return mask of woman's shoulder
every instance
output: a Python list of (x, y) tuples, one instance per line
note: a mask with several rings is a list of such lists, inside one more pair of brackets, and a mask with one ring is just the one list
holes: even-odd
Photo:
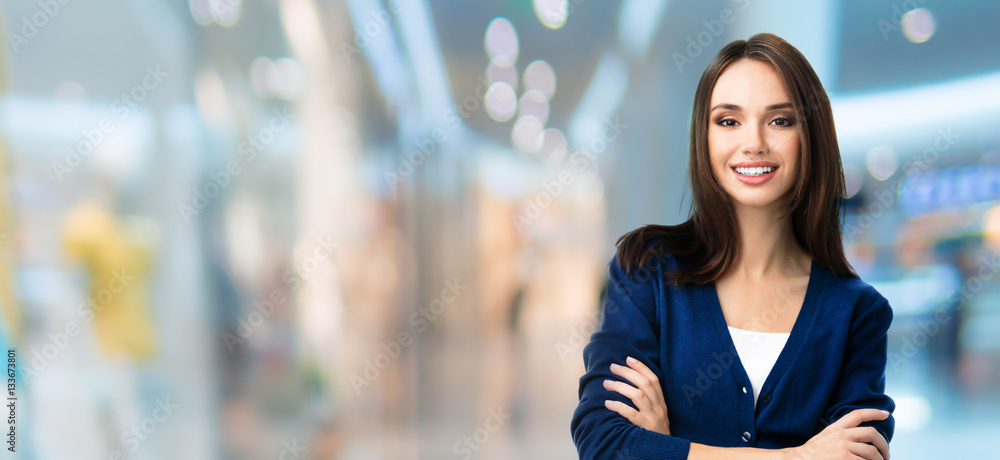
[(876, 287), (859, 277), (847, 276), (837, 277), (824, 268), (825, 280), (819, 284), (827, 294), (833, 298), (833, 304), (845, 306), (850, 306), (851, 317), (855, 319), (866, 317), (876, 317), (891, 321), (892, 315), (892, 309), (888, 300)]
[(613, 255), (608, 267), (608, 278), (603, 295), (606, 299), (605, 306), (606, 311), (613, 312), (622, 305), (626, 305), (643, 315), (644, 319), (650, 324), (656, 324), (658, 307), (671, 298), (665, 291), (665, 284), (668, 275), (664, 272), (677, 267), (675, 257), (670, 254), (656, 250), (656, 241), (649, 241), (645, 248), (650, 251), (642, 263), (630, 267), (621, 263), (621, 248)]
[(652, 240), (645, 243), (640, 252), (628, 251), (619, 246), (612, 257), (610, 264), (615, 265), (629, 277), (641, 281), (648, 281), (656, 278), (655, 274), (677, 270), (679, 262), (675, 255), (662, 249), (657, 240)]
[(662, 269), (676, 268), (677, 258), (666, 248), (670, 247), (668, 237), (664, 233), (663, 229), (668, 227), (657, 225), (646, 225), (625, 233), (619, 238), (616, 244), (617, 248), (614, 259), (627, 271), (658, 266)]
[(670, 281), (670, 275), (678, 272), (680, 268), (679, 261), (675, 255), (664, 250), (663, 238), (651, 238), (643, 242), (640, 252), (636, 252), (636, 248), (624, 248), (620, 244), (609, 264), (609, 269), (611, 288), (617, 288), (626, 291), (637, 300), (650, 301), (661, 295)]
[(833, 274), (828, 270), (820, 266), (824, 271), (826, 276), (829, 280), (824, 284), (831, 290), (862, 299), (871, 303), (881, 301), (885, 301), (885, 297), (871, 284), (859, 277), (851, 276), (837, 276)]

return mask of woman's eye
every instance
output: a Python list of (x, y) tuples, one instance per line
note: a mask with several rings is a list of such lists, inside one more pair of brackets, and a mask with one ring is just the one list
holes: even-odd
[(779, 117), (772, 121), (772, 123), (777, 125), (778, 126), (791, 126), (794, 124), (792, 120), (792, 119), (785, 117)]
[(721, 126), (728, 127), (732, 127), (737, 126), (737, 124), (736, 120), (730, 119), (722, 119), (716, 122)]

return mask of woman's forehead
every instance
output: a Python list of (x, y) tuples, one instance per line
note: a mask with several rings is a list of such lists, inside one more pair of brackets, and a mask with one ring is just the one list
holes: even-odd
[(759, 61), (745, 59), (736, 62), (728, 66), (719, 77), (713, 89), (710, 102), (713, 107), (718, 104), (731, 104), (746, 108), (757, 107), (764, 107), (791, 102), (784, 83), (779, 73), (769, 65)]

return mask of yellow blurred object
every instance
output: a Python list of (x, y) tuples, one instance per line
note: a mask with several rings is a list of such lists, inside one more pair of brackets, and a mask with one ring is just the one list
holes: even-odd
[[(0, 319), (5, 327), (0, 333), (10, 334), (9, 341), (18, 343), (21, 331), (21, 313), (17, 303), (14, 291), (12, 271), (13, 261), (13, 247), (9, 220), (7, 210), (6, 189), (0, 191)], [(4, 166), (6, 161), (2, 143), (0, 143), (0, 182), (6, 183), (6, 174)]]
[(93, 311), (84, 317), (93, 320), (97, 339), (102, 350), (109, 355), (140, 359), (151, 357), (155, 350), (152, 325), (148, 311), (146, 288), (152, 250), (139, 231), (122, 224), (103, 206), (96, 202), (86, 201), (75, 206), (67, 215), (63, 235), (67, 255), (83, 264), (89, 279), (89, 293), (87, 301)]
[(1000, 253), (1000, 204), (991, 208), (987, 211), (984, 214), (982, 222), (983, 231), (987, 245), (995, 252)]
[[(9, 216), (7, 191), (9, 180), (6, 170), (7, 160), (2, 137), (0, 137), (0, 183), (5, 184), (0, 190), (0, 319), (6, 327), (0, 332), (9, 334), (8, 340), (15, 343), (19, 342), (21, 331), (21, 312), (14, 293), (13, 272), (14, 261), (11, 240), (12, 225)], [(5, 67), (7, 60), (5, 53), (0, 52), (0, 95), (5, 91), (7, 71)], [(5, 29), (0, 24), (0, 34)]]

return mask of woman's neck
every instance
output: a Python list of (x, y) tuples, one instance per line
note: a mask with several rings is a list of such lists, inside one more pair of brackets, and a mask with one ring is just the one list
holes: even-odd
[(744, 206), (736, 204), (736, 215), (741, 241), (737, 258), (729, 269), (727, 275), (738, 275), (743, 278), (754, 281), (798, 276), (808, 274), (811, 264), (811, 256), (800, 247), (794, 235), (790, 215), (779, 219), (777, 210), (773, 208), (760, 208)]

